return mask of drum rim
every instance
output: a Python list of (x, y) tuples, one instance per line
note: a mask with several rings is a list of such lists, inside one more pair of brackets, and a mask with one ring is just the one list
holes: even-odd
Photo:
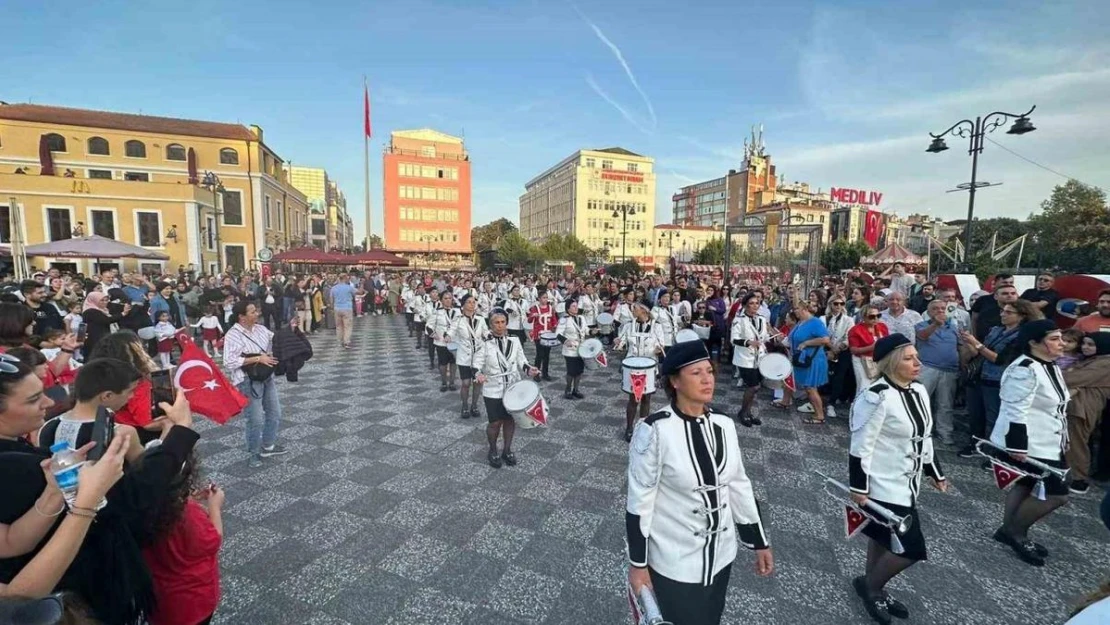
[[(777, 353), (767, 353), (760, 361), (757, 367), (762, 373), (764, 363), (768, 363), (768, 369), (773, 364), (777, 362), (784, 362), (787, 367), (782, 368), (784, 372), (783, 379), (789, 376), (792, 369), (792, 366), (788, 357), (783, 354)], [(763, 374), (767, 377), (771, 377), (768, 374)]]
[(506, 387), (502, 399), (502, 403), (504, 404), (512, 389), (520, 384), (520, 388), (534, 388), (536, 393), (532, 400), (520, 408), (511, 408), (506, 405), (505, 410), (512, 412), (517, 412), (525, 410), (538, 398), (542, 398), (542, 393), (538, 384), (531, 380), (520, 380)]
[(651, 368), (657, 366), (658, 362), (654, 359), (648, 357), (636, 356), (623, 358), (621, 364), (623, 367), (628, 360), (637, 360), (642, 361), (644, 366), (640, 367), (633, 364), (628, 364), (628, 368)]

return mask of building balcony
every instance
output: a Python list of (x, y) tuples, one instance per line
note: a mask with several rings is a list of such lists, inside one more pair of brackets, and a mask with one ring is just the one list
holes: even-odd
[(109, 179), (70, 178), (62, 176), (45, 176), (30, 174), (0, 173), (0, 201), (6, 200), (9, 195), (31, 194), (70, 198), (75, 201), (83, 197), (99, 197), (110, 196), (120, 198), (152, 199), (212, 204), (212, 193), (203, 187), (181, 183), (132, 181)]
[(428, 156), (418, 150), (404, 149), (387, 146), (383, 149), (383, 153), (429, 160), (432, 161), (436, 160), (459, 161), (469, 161), (469, 156), (465, 153), (459, 154), (441, 153), (437, 153), (433, 156)]

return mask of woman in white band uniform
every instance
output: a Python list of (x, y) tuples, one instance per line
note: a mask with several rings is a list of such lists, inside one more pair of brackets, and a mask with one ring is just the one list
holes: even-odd
[(565, 399), (580, 399), (585, 396), (579, 391), (579, 382), (585, 368), (584, 360), (579, 356), (579, 348), (584, 340), (588, 339), (590, 332), (585, 321), (578, 313), (578, 300), (566, 300), (566, 315), (559, 320), (556, 332), (558, 339), (562, 345), (561, 350), (565, 360), (566, 376), (566, 382)]
[(905, 605), (889, 596), (884, 589), (889, 581), (916, 562), (927, 559), (926, 546), (917, 510), (922, 471), (939, 491), (947, 492), (948, 484), (934, 455), (931, 431), (933, 423), (928, 395), (923, 385), (914, 381), (921, 371), (915, 347), (900, 333), (876, 341), (874, 356), (882, 375), (855, 398), (851, 409), (850, 420), (849, 486), (851, 499), (861, 506), (872, 500), (901, 516), (911, 515), (912, 524), (907, 533), (898, 537), (902, 548), (897, 547), (891, 528), (875, 522), (867, 523), (861, 532), (869, 537), (865, 575), (853, 579), (853, 586), (873, 620), (885, 624), (891, 623), (891, 616), (907, 619), (909, 612)]
[[(515, 420), (505, 409), (502, 401), (506, 388), (521, 380), (522, 372), (533, 377), (538, 371), (529, 364), (521, 343), (517, 337), (508, 335), (507, 328), (508, 315), (501, 309), (494, 309), (490, 317), (491, 336), (486, 343), (476, 380), (480, 384), (488, 418), (487, 435), (489, 449), (487, 458), (490, 465), (495, 468), (517, 465), (517, 460), (511, 449), (515, 428)], [(503, 437), (502, 452), (498, 453), (497, 443), (499, 434)]]
[(520, 287), (514, 284), (509, 291), (507, 300), (504, 303), (503, 310), (507, 316), (508, 320), (507, 330), (510, 336), (516, 337), (522, 346), (527, 340), (527, 335), (523, 324), (528, 305), (522, 298), (520, 294)]
[(676, 625), (717, 625), (721, 622), (732, 565), (740, 544), (756, 551), (756, 573), (765, 576), (773, 572), (773, 558), (750, 480), (745, 471), (735, 426), (730, 418), (710, 411), (707, 405), (714, 395), (715, 373), (702, 341), (680, 343), (669, 351), (662, 364), (663, 386), (672, 403), (638, 423), (629, 450), (628, 487), (626, 527), (629, 561), (629, 584), (636, 595), (644, 584), (653, 588), (664, 618)]
[(461, 418), (479, 417), (478, 402), (481, 388), (472, 389), (475, 374), (480, 367), (484, 356), (483, 352), (485, 340), (489, 332), (484, 318), (476, 313), (478, 298), (468, 295), (463, 295), (460, 301), (462, 314), (455, 319), (450, 338), (458, 345), (455, 357), (460, 379)]
[(678, 318), (671, 307), (671, 295), (667, 290), (661, 290), (658, 295), (658, 305), (653, 308), (652, 313), (652, 317), (655, 323), (659, 326), (663, 341), (664, 348), (669, 348), (676, 343), (676, 336), (680, 327)]
[(447, 347), (455, 321), (458, 316), (458, 309), (454, 307), (453, 295), (450, 290), (445, 290), (440, 296), (440, 301), (434, 312), (431, 334), (434, 339), (435, 351), (438, 359), (441, 383), (440, 392), (456, 391), (455, 379), (456, 371), (455, 356)]
[[(650, 311), (641, 301), (631, 305), (633, 320), (621, 326), (615, 349), (626, 349), (626, 357), (641, 357), (659, 359), (663, 352), (664, 339), (659, 324), (651, 320)], [(629, 392), (626, 408), (626, 427), (624, 435), (627, 442), (631, 440), (634, 424), (638, 414), (641, 419), (649, 415), (652, 393), (644, 393), (639, 401)], [(647, 374), (654, 375), (654, 370)]]
[(757, 292), (750, 292), (743, 298), (740, 310), (733, 320), (730, 333), (730, 341), (733, 345), (732, 364), (737, 369), (739, 377), (736, 385), (745, 388), (741, 408), (736, 419), (744, 426), (761, 425), (761, 419), (753, 414), (751, 408), (763, 378), (758, 368), (760, 361), (766, 354), (766, 345), (770, 338), (771, 324), (758, 313), (763, 297)]
[[(1006, 449), (1010, 457), (1004, 460), (1033, 475), (1040, 475), (1042, 470), (1023, 464), (1030, 457), (1055, 468), (1067, 468), (1064, 453), (1069, 443), (1066, 410), (1070, 395), (1061, 371), (1054, 361), (1064, 353), (1061, 332), (1051, 319), (1028, 321), (1022, 325), (1015, 340), (1024, 353), (1007, 367), (1000, 382), (1000, 409), (991, 437), (991, 443)], [(1047, 549), (1029, 538), (1028, 533), (1032, 526), (1068, 501), (1068, 489), (1064, 481), (1051, 474), (1043, 480), (1045, 499), (1041, 500), (1032, 494), (1038, 480), (1027, 476), (1014, 483), (1007, 495), (1002, 526), (993, 535), (994, 539), (1012, 548), (1019, 558), (1034, 566), (1043, 566), (1048, 553)]]

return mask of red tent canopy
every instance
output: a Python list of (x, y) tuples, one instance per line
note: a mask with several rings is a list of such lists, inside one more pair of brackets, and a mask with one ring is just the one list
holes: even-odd
[(348, 264), (348, 257), (341, 255), (329, 253), (314, 247), (305, 247), (288, 250), (277, 254), (273, 257), (273, 261), (288, 263), (318, 264), (327, 265), (327, 264), (338, 265)]
[(403, 266), (407, 266), (408, 262), (406, 259), (381, 249), (373, 249), (366, 252), (349, 256), (344, 256), (346, 264), (359, 265)]

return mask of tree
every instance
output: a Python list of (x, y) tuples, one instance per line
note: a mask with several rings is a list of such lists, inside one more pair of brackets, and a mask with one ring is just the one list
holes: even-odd
[(1088, 186), (1070, 179), (1066, 184), (1056, 186), (1050, 198), (1041, 203), (1042, 214), (1032, 216), (1029, 221), (1030, 229), (1034, 234), (1033, 246), (1026, 245), (1026, 256), (1042, 267), (1058, 267), (1065, 270), (1083, 273), (1099, 273), (1110, 271), (1110, 210), (1107, 206), (1106, 195), (1101, 189)]
[(873, 253), (872, 249), (865, 241), (849, 241), (845, 239), (840, 239), (824, 249), (821, 254), (820, 263), (831, 273), (838, 273), (843, 270), (858, 267), (862, 257), (867, 256)]
[[(1013, 218), (991, 218), (987, 219), (974, 219), (972, 233), (972, 261), (979, 255), (990, 255), (993, 241), (997, 250), (1006, 244), (1023, 235), (1031, 233), (1031, 223)], [(1005, 266), (1012, 266), (1017, 260), (1015, 252), (1013, 256), (1002, 259), (1001, 264)], [(962, 245), (966, 239), (966, 221), (965, 227), (959, 234), (952, 236), (958, 238)], [(1026, 251), (1030, 250), (1027, 244)], [(951, 237), (948, 242), (953, 242)]]
[(503, 237), (512, 232), (519, 231), (515, 224), (506, 218), (501, 218), (483, 225), (472, 228), (471, 237), (472, 251), (479, 252), (497, 248), (497, 242)]
[(517, 232), (510, 232), (501, 238), (500, 243), (497, 249), (497, 254), (501, 261), (510, 265), (515, 268), (519, 268), (531, 262), (537, 258), (537, 251), (534, 245)]
[(700, 248), (694, 256), (695, 264), (719, 265), (723, 264), (724, 254), (724, 242), (723, 238), (716, 238), (708, 241)]
[(573, 235), (552, 234), (539, 247), (540, 256), (544, 260), (563, 260), (573, 262), (577, 268), (585, 267), (594, 255), (592, 250)]
[(638, 263), (633, 259), (628, 259), (619, 263), (607, 265), (605, 268), (605, 272), (608, 276), (619, 279), (626, 277), (640, 276), (642, 270)]
[[(370, 238), (371, 249), (381, 249), (384, 247), (382, 238), (378, 235), (374, 234)], [(365, 245), (366, 241), (365, 236), (362, 242), (362, 247), (365, 252), (366, 247)]]

